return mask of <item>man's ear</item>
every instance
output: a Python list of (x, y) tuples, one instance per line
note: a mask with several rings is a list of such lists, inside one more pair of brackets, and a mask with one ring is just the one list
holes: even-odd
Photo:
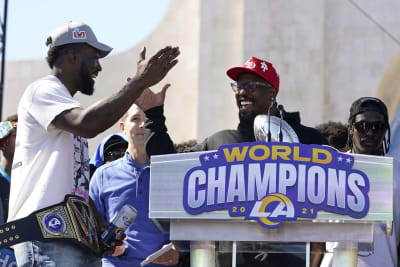
[(66, 58), (68, 62), (68, 63), (73, 65), (77, 64), (77, 61), (78, 63), (80, 59), (80, 55), (78, 51), (74, 49), (70, 49), (66, 54)]
[(272, 87), (271, 90), (271, 95), (275, 100), (277, 96), (277, 89), (274, 87)]

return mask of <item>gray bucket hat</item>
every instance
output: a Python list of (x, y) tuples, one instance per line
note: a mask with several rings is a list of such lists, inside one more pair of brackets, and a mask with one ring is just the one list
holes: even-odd
[(67, 44), (76, 43), (86, 43), (91, 46), (99, 50), (101, 57), (105, 57), (111, 52), (112, 48), (98, 41), (92, 29), (86, 24), (82, 22), (77, 22), (71, 21), (56, 28), (50, 35), (47, 40), (46, 44), (50, 50), (50, 48)]

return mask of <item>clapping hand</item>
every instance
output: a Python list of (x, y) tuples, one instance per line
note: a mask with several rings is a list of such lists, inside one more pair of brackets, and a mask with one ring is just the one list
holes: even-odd
[(137, 65), (137, 70), (136, 75), (133, 79), (140, 82), (143, 87), (147, 88), (161, 81), (166, 75), (178, 62), (177, 57), (180, 53), (179, 48), (175, 47), (167, 46), (159, 51), (148, 60), (146, 60), (146, 48), (144, 47), (141, 52)]
[[(170, 84), (165, 84), (161, 90), (160, 92), (154, 93), (150, 88), (146, 88), (142, 93), (137, 99), (134, 103), (139, 106), (143, 111), (146, 111), (154, 107), (160, 106), (164, 104), (167, 89), (170, 87)], [(127, 80), (128, 82), (132, 79), (128, 76)]]

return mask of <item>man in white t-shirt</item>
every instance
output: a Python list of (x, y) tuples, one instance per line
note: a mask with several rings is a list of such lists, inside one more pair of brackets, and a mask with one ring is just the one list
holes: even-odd
[[(88, 145), (86, 138), (94, 137), (114, 124), (128, 109), (132, 105), (145, 89), (161, 81), (172, 67), (176, 65), (179, 48), (167, 46), (159, 51), (149, 60), (145, 60), (145, 49), (142, 50), (137, 66), (136, 76), (130, 80), (115, 94), (87, 108), (83, 108), (73, 97), (77, 91), (90, 96), (94, 90), (94, 79), (102, 69), (99, 60), (109, 54), (112, 48), (99, 42), (89, 26), (80, 22), (70, 22), (57, 27), (47, 39), (48, 53), (47, 61), (51, 69), (51, 74), (30, 84), (22, 96), (18, 108), (19, 121), (11, 184), (9, 222), (25, 217), (38, 210), (61, 202), (66, 194), (73, 194), (88, 200), (89, 169)], [(84, 249), (68, 242), (45, 242), (32, 241), (15, 245), (18, 266), (67, 266), (96, 266), (102, 263)]]

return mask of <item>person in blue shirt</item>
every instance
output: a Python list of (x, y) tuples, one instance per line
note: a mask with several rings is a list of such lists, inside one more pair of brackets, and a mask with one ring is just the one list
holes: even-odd
[[(135, 103), (122, 118), (120, 124), (121, 129), (128, 140), (128, 146), (127, 151), (123, 157), (100, 167), (95, 171), (91, 180), (89, 189), (90, 197), (93, 199), (98, 210), (110, 224), (111, 222), (125, 204), (129, 204), (136, 208), (138, 212), (136, 219), (128, 228), (125, 232), (126, 236), (125, 245), (125, 252), (123, 256), (116, 257), (110, 256), (103, 257), (103, 266), (140, 266), (140, 262), (148, 256), (162, 247), (169, 242), (169, 235), (161, 233), (156, 226), (148, 217), (149, 195), (149, 181), (150, 177), (149, 164), (149, 156), (146, 151), (147, 132), (145, 128), (145, 114)], [(179, 252), (174, 247), (166, 253), (147, 266), (176, 265), (179, 259)], [(161, 107), (156, 107), (148, 111), (162, 114), (162, 109), (157, 111)]]

